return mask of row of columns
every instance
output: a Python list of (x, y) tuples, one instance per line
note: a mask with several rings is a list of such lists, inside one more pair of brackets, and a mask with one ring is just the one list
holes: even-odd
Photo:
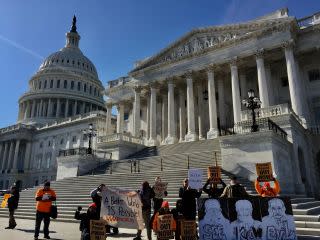
[[(18, 161), (19, 153), (21, 145), (21, 140), (19, 139), (14, 139), (16, 140), (12, 140), (1, 142), (0, 143), (0, 167), (1, 171), (7, 170), (11, 169), (13, 173), (14, 172), (18, 170)], [(27, 168), (29, 164), (31, 151), (31, 144), (30, 142), (26, 142), (26, 149), (24, 157), (24, 168)]]
[[(185, 76), (186, 84), (187, 113), (185, 113), (184, 95), (183, 89), (179, 88), (179, 117), (180, 141), (194, 141), (200, 138), (204, 138), (202, 125), (204, 116), (202, 107), (198, 108), (198, 113), (199, 133), (196, 132), (195, 119), (194, 84), (192, 73), (188, 72)], [(169, 144), (177, 142), (176, 130), (174, 90), (175, 86), (172, 80), (167, 80), (168, 89), (168, 93), (163, 95), (162, 102), (162, 135), (165, 144)], [(286, 43), (284, 48), (292, 109), (297, 115), (302, 116), (302, 97), (298, 80), (297, 68), (291, 43)], [(208, 96), (208, 102), (209, 130), (206, 135), (209, 140), (218, 136), (218, 119), (215, 83), (215, 70), (217, 66), (211, 65), (207, 70)], [(256, 61), (258, 81), (259, 95), (263, 108), (270, 106), (270, 82), (270, 77), (267, 76), (267, 71), (264, 60), (264, 51), (260, 50), (255, 53)], [(245, 83), (245, 77), (242, 73), (239, 80), (237, 57), (230, 62), (231, 85), (232, 92), (233, 118), (235, 124), (241, 121), (241, 111), (240, 82)], [(157, 145), (156, 127), (157, 85), (151, 83), (150, 88), (150, 96), (147, 100), (147, 135), (150, 145)], [(132, 135), (138, 137), (140, 129), (140, 88), (136, 87), (134, 92), (133, 115), (133, 128)], [(224, 85), (223, 81), (219, 79), (217, 86), (219, 94), (219, 116), (222, 121), (226, 118), (224, 108)], [(118, 104), (117, 129), (117, 133), (123, 133), (123, 104)], [(202, 106), (202, 85), (200, 84), (197, 89), (198, 94), (198, 105)], [(187, 115), (187, 133), (184, 137), (185, 129), (185, 114)], [(247, 84), (242, 84), (242, 89), (246, 87)]]
[[(72, 116), (77, 115), (77, 113), (82, 114), (86, 112), (91, 111), (99, 107), (93, 104), (81, 101), (73, 100), (66, 99), (62, 100), (58, 98), (55, 100), (50, 98), (45, 102), (42, 98), (40, 101), (36, 100), (26, 101), (21, 103), (19, 111), (19, 120), (24, 120), (28, 118), (41, 117), (55, 117), (57, 118), (62, 116), (64, 117), (68, 117), (70, 111), (72, 111)], [(61, 112), (61, 107), (63, 103), (65, 106), (64, 112)], [(56, 110), (54, 113), (54, 105), (56, 105)], [(70, 110), (70, 106), (71, 108), (72, 110)]]

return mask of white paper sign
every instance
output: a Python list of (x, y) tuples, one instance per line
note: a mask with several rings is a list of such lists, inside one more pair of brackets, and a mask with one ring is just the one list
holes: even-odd
[(204, 170), (198, 169), (189, 169), (188, 172), (189, 184), (190, 188), (195, 189), (199, 189), (203, 187), (202, 181), (203, 171)]

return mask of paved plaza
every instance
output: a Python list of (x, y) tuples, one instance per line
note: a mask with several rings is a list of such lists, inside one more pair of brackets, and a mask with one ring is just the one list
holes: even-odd
[[(33, 239), (34, 233), (34, 225), (35, 221), (33, 220), (20, 219), (16, 219), (17, 225), (16, 229), (10, 230), (4, 229), (8, 223), (8, 219), (4, 218), (0, 218), (0, 240), (28, 240)], [(50, 222), (50, 235), (51, 239), (56, 240), (79, 240), (80, 238), (79, 224), (77, 223)], [(113, 235), (107, 237), (108, 240), (116, 240), (114, 239), (123, 240), (132, 240), (135, 236), (136, 230), (128, 229), (119, 229), (120, 233), (116, 236), (111, 236)], [(43, 234), (41, 230), (40, 234), (39, 239), (43, 239)], [(146, 233), (147, 232), (143, 231), (142, 235), (146, 237)]]

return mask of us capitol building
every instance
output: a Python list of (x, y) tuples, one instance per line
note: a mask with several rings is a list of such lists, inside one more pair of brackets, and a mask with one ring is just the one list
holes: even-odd
[[(311, 195), (319, 195), (320, 164), (320, 13), (301, 19), (289, 16), (287, 9), (282, 9), (252, 21), (228, 25), (206, 27), (194, 29), (154, 55), (136, 62), (133, 69), (124, 77), (109, 81), (105, 89), (99, 80), (96, 69), (90, 60), (83, 55), (79, 48), (80, 37), (77, 31), (75, 17), (71, 30), (66, 35), (66, 46), (44, 60), (36, 74), (29, 80), (29, 91), (20, 98), (17, 124), (0, 129), (0, 188), (6, 188), (16, 181), (21, 181), (22, 186), (27, 187), (39, 184), (46, 179), (53, 180), (76, 176), (96, 167), (103, 161), (125, 159), (130, 155), (146, 147), (216, 139), (220, 142), (222, 166), (224, 170), (253, 180), (255, 176), (255, 162), (271, 162), (284, 191), (290, 193), (307, 193)], [(256, 102), (261, 101), (261, 107), (255, 110), (258, 131), (252, 132), (252, 112), (241, 102), (248, 99), (248, 89), (254, 90)], [(71, 154), (87, 147), (92, 135), (93, 155)], [(88, 138), (88, 126), (91, 122), (93, 128)]]

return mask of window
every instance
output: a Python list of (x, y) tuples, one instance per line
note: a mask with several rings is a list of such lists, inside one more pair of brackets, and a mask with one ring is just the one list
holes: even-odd
[(69, 59), (68, 58), (67, 63), (69, 63)]
[(129, 114), (128, 113), (124, 113), (124, 120), (128, 120), (129, 116)]
[(75, 136), (72, 137), (72, 141), (74, 144), (77, 140), (77, 137)]
[(92, 92), (92, 86), (90, 86), (89, 89), (89, 94), (93, 93)]
[(53, 80), (51, 80), (50, 83), (50, 88), (53, 88)]
[(52, 146), (51, 145), (51, 141), (48, 141), (48, 147)]
[(43, 146), (43, 142), (40, 142), (39, 147), (40, 148), (44, 147)]
[(64, 80), (64, 87), (66, 90), (67, 86), (67, 80)]
[(64, 63), (64, 59), (62, 59), (61, 62)]
[(78, 82), (78, 91), (82, 90), (81, 89), (81, 82)]
[(46, 156), (45, 166), (43, 167), (47, 168), (50, 168), (51, 162), (51, 154), (52, 156), (51, 152), (49, 153), (47, 153)]
[(281, 86), (283, 87), (287, 87), (288, 85), (288, 78), (286, 75), (285, 77), (281, 77)]
[(320, 73), (319, 69), (313, 69), (309, 71), (308, 72), (309, 79), (310, 83), (311, 81), (315, 81), (320, 80)]
[(87, 87), (85, 83), (84, 85), (84, 92), (86, 92), (86, 87)]
[(42, 82), (40, 80), (39, 83), (39, 89), (41, 89)]
[(56, 84), (57, 88), (60, 88), (60, 80), (57, 80), (57, 86)]
[(47, 80), (45, 80), (44, 85), (44, 89), (47, 88)]
[(75, 63), (74, 59), (72, 62), (73, 66)]
[(96, 88), (94, 88), (94, 96), (96, 96)]
[(83, 136), (83, 140), (86, 141), (88, 138), (87, 134), (84, 134)]
[(71, 88), (73, 91), (74, 87), (74, 81), (71, 81)]
[(60, 144), (61, 146), (64, 142), (64, 139), (62, 138), (61, 137)]

